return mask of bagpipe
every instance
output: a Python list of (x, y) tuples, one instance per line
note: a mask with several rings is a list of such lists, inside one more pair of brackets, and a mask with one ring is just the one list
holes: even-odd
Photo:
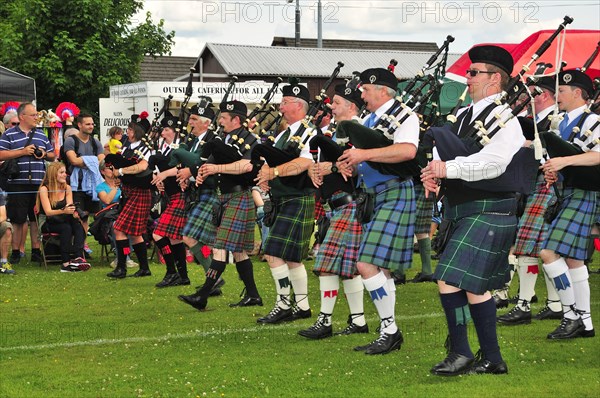
[[(442, 62), (438, 63), (437, 68), (440, 68), (447, 58), (450, 43), (454, 41), (454, 37), (448, 36), (443, 44), (428, 60), (413, 79), (409, 82), (399, 95), (395, 97), (392, 105), (378, 120), (372, 128), (367, 127), (355, 121), (343, 121), (338, 124), (336, 131), (337, 141), (341, 145), (348, 143), (356, 148), (365, 149), (383, 148), (393, 144), (393, 136), (395, 132), (411, 115), (416, 114), (429, 99), (441, 89), (442, 82), (431, 75), (425, 76), (425, 72), (429, 70), (443, 52), (445, 54)], [(393, 163), (366, 162), (372, 167), (383, 174), (394, 175), (403, 178), (408, 178), (419, 174), (420, 169), (419, 162), (416, 158), (405, 162)], [(395, 60), (391, 60), (388, 70), (393, 70)], [(424, 94), (423, 91), (426, 87), (430, 87)]]
[[(149, 167), (139, 173), (135, 174), (126, 174), (120, 177), (123, 184), (137, 188), (148, 189), (152, 187), (151, 181), (153, 177), (152, 169)], [(126, 157), (121, 154), (108, 154), (105, 158), (105, 164), (117, 169), (129, 167), (138, 164), (143, 158), (142, 151), (136, 150), (132, 157)], [(123, 152), (127, 153), (128, 149)]]
[[(329, 78), (321, 89), (314, 102), (311, 105), (299, 128), (283, 147), (283, 150), (274, 146), (275, 137), (271, 136), (263, 143), (256, 145), (252, 151), (251, 156), (251, 160), (254, 175), (258, 173), (263, 164), (262, 157), (270, 167), (275, 167), (289, 162), (297, 158), (308, 141), (313, 136), (314, 130), (310, 125), (327, 97), (326, 92), (337, 76), (344, 64), (339, 62)], [(306, 171), (294, 176), (280, 177), (281, 183), (288, 186), (294, 187), (300, 190), (311, 187), (312, 185)]]
[[(476, 119), (469, 124), (465, 134), (459, 136), (452, 128), (452, 124), (456, 122), (455, 114), (446, 125), (439, 127), (432, 127), (427, 131), (421, 144), (421, 150), (427, 154), (427, 158), (431, 159), (434, 144), (442, 161), (446, 161), (461, 156), (469, 156), (478, 152), (491, 141), (492, 137), (500, 131), (506, 124), (526, 107), (533, 96), (537, 95), (542, 92), (536, 87), (529, 97), (513, 109), (507, 117), (504, 111), (515, 104), (520, 95), (527, 90), (527, 85), (518, 85), (533, 62), (539, 58), (550, 46), (552, 42), (556, 37), (573, 19), (565, 15), (563, 22), (558, 28), (540, 47), (532, 56), (530, 60), (515, 77), (511, 78), (506, 89), (498, 96), (497, 100), (477, 115)], [(541, 156), (541, 144), (534, 142), (534, 148), (520, 148), (513, 157), (504, 172), (496, 178), (471, 182), (461, 181), (465, 186), (475, 189), (496, 192), (514, 192), (529, 193), (534, 185)], [(495, 112), (492, 118), (486, 122), (488, 117), (497, 107), (504, 106), (500, 111)], [(536, 76), (547, 64), (539, 64)], [(535, 82), (537, 78), (530, 78), (529, 83)]]
[(182, 143), (186, 143), (189, 135), (187, 129), (190, 113), (187, 108), (190, 100), (193, 93), (193, 75), (195, 71), (195, 67), (190, 67), (190, 71), (186, 88), (184, 96), (184, 99), (181, 104), (176, 129), (175, 128), (176, 135), (175, 139)]
[[(212, 120), (208, 128), (208, 131), (213, 131), (215, 136), (220, 136), (223, 130), (222, 126), (218, 126), (218, 122), (220, 117), (220, 108), (218, 107)], [(229, 96), (235, 87), (238, 77), (234, 75), (230, 79), (229, 83), (222, 98), (221, 103), (229, 102), (228, 101)]]
[[(315, 163), (318, 163), (319, 161), (336, 162), (343, 153), (346, 148), (341, 146), (332, 139), (332, 136), (324, 134), (319, 134), (312, 138), (309, 143), (310, 152)], [(321, 197), (326, 199), (331, 197), (333, 193), (338, 190), (342, 190), (348, 193), (354, 193), (355, 189), (352, 177), (349, 181), (344, 181), (340, 174), (333, 184), (329, 184), (329, 181), (321, 186)]]

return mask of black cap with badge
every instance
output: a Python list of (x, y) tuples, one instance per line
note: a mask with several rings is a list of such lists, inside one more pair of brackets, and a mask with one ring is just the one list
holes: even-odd
[(368, 84), (372, 84), (385, 86), (396, 90), (398, 85), (398, 81), (395, 75), (390, 71), (384, 68), (372, 68), (364, 71), (360, 74), (360, 80), (363, 85)]
[(282, 97), (293, 97), (301, 99), (307, 102), (310, 102), (310, 94), (308, 89), (304, 86), (297, 84), (290, 84), (292, 85), (287, 85), (282, 88)]
[(340, 84), (335, 86), (334, 90), (335, 94), (353, 103), (360, 109), (364, 105), (364, 101), (362, 99), (360, 90), (351, 88), (346, 86), (346, 84)]
[(564, 71), (559, 74), (559, 85), (563, 85), (572, 86), (580, 88), (585, 91), (591, 96), (594, 91), (592, 79), (585, 73), (574, 69), (570, 70)]
[(501, 47), (492, 45), (481, 45), (470, 49), (468, 53), (472, 63), (484, 63), (496, 66), (506, 72), (510, 76), (512, 73), (514, 66), (514, 61), (512, 55), (505, 49)]

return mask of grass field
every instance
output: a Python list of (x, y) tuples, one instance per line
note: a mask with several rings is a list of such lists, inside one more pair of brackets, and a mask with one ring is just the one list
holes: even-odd
[[(381, 397), (490, 396), (537, 397), (600, 397), (600, 337), (549, 342), (545, 336), (558, 325), (558, 321), (535, 321), (529, 325), (499, 328), (500, 345), (510, 373), (504, 376), (466, 376), (451, 378), (431, 376), (428, 369), (444, 357), (445, 323), (434, 283), (398, 286), (396, 312), (405, 340), (401, 350), (384, 356), (368, 356), (351, 349), (374, 339), (378, 321), (374, 307), (365, 294), (367, 320), (372, 331), (370, 335), (337, 336), (319, 341), (309, 341), (297, 335), (297, 331), (313, 323), (319, 308), (318, 279), (309, 272), (310, 297), (313, 316), (310, 320), (274, 326), (257, 325), (256, 318), (270, 311), (275, 299), (273, 282), (267, 264), (255, 261), (255, 275), (265, 306), (231, 309), (227, 304), (237, 301), (242, 285), (233, 266), (227, 268), (223, 296), (211, 299), (207, 311), (199, 312), (177, 300), (176, 295), (193, 292), (193, 286), (156, 289), (153, 285), (163, 278), (164, 266), (153, 263), (151, 278), (110, 280), (104, 276), (111, 269), (97, 260), (99, 249), (94, 244), (93, 268), (87, 273), (60, 273), (55, 265), (47, 272), (35, 265), (18, 264), (15, 276), (0, 276), (0, 397), (257, 397), (272, 396)], [(334, 315), (334, 331), (344, 327), (349, 312), (341, 291)], [(600, 275), (593, 273), (590, 277), (592, 296), (592, 309), (598, 329)], [(194, 285), (204, 280), (200, 267), (192, 263), (190, 276)], [(532, 309), (537, 313), (545, 299), (544, 284), (541, 279), (537, 284), (541, 302)], [(421, 269), (417, 254), (409, 278)], [(470, 337), (474, 351), (478, 349), (474, 330), (471, 324)], [(597, 255), (591, 269), (598, 269), (599, 259)]]

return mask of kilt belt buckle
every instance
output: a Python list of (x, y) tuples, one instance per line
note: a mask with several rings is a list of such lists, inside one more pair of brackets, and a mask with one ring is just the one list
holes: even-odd
[(334, 200), (328, 200), (327, 202), (332, 211), (333, 210), (334, 210), (345, 205), (350, 204), (354, 200), (351, 194), (347, 194)]
[(217, 185), (216, 190), (216, 194), (220, 196), (222, 195), (222, 193), (219, 185), (218, 187)]

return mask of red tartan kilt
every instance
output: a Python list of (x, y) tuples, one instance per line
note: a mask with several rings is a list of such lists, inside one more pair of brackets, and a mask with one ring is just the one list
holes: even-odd
[(154, 230), (154, 234), (172, 239), (182, 240), (182, 232), (186, 223), (185, 200), (184, 194), (181, 191), (175, 194), (170, 196), (168, 205), (164, 212), (160, 215), (156, 229)]
[(115, 222), (113, 228), (126, 234), (132, 236), (142, 236), (147, 230), (147, 226), (151, 205), (151, 193), (149, 189), (145, 189), (127, 186), (123, 186), (123, 191), (127, 198), (125, 205)]
[(314, 216), (315, 220), (319, 220), (322, 217), (326, 215), (323, 205), (320, 201), (321, 200), (315, 200), (315, 211)]

